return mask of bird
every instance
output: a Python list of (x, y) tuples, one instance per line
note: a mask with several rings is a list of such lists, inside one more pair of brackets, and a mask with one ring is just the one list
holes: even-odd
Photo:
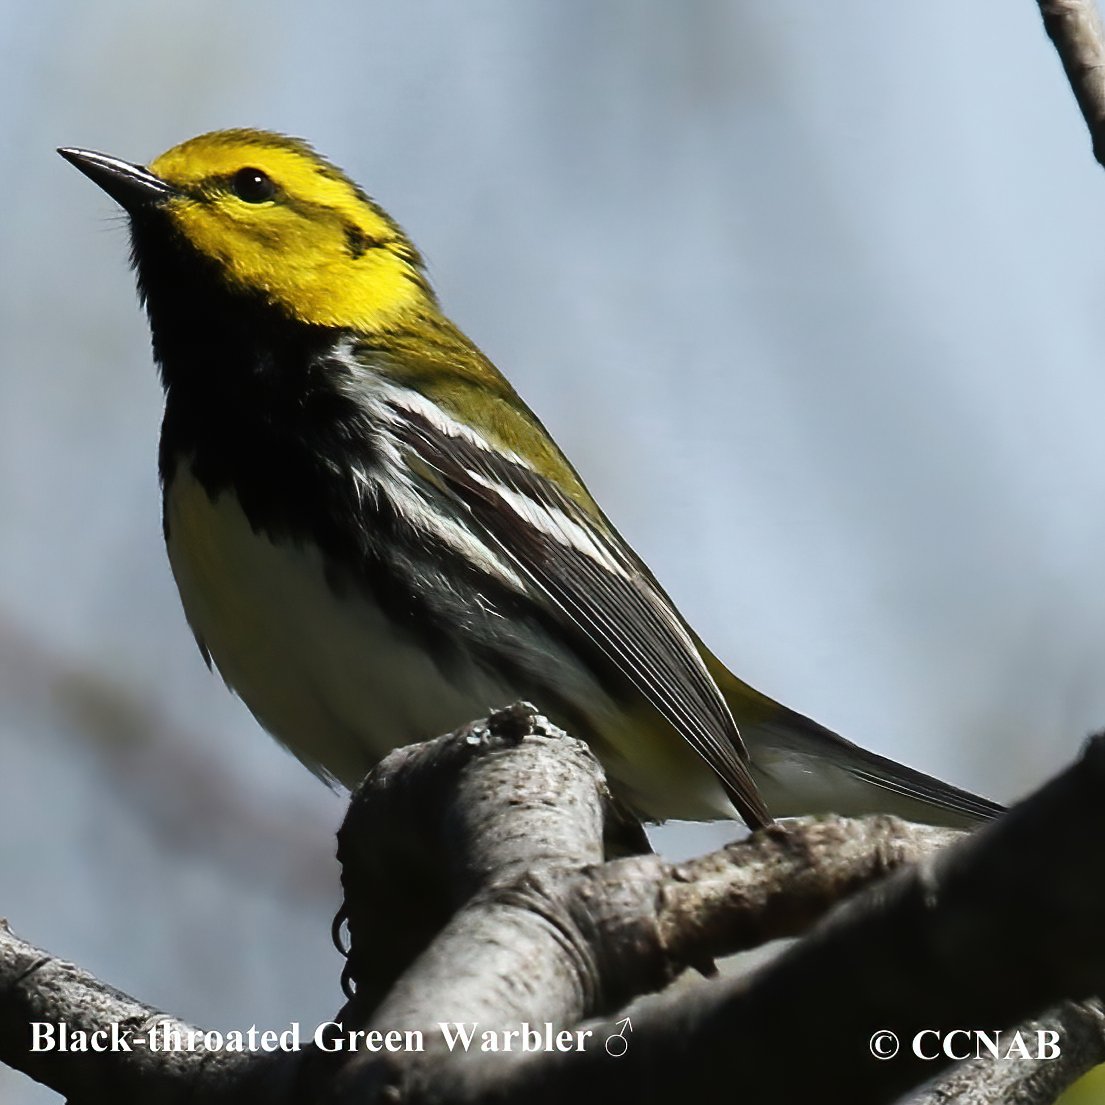
[(388, 751), (450, 730), (504, 702), (527, 699), (552, 721), (586, 740), (601, 761), (616, 797), (646, 821), (740, 818), (754, 831), (788, 815), (888, 812), (916, 821), (967, 827), (1001, 814), (1002, 806), (860, 747), (737, 679), (695, 634), (652, 573), (611, 524), (543, 425), (489, 359), (443, 312), (418, 249), (396, 222), (347, 175), (301, 139), (244, 127), (205, 133), (173, 147), (146, 166), (85, 149), (61, 147), (59, 153), (106, 192), (129, 216), (132, 261), (165, 396), (159, 451), (164, 540), (184, 611), (201, 652), (267, 731), (324, 780), (353, 787)]

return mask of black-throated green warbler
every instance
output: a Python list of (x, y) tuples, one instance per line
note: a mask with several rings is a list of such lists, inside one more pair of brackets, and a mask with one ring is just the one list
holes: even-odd
[(160, 453), (166, 542), (185, 612), (201, 649), (264, 726), (316, 772), (352, 785), (391, 748), (438, 734), (510, 700), (525, 698), (593, 745), (620, 794), (646, 818), (712, 818), (739, 814), (752, 827), (795, 813), (891, 811), (919, 820), (966, 824), (1001, 812), (999, 806), (857, 747), (734, 678), (694, 635), (652, 575), (612, 527), (546, 431), (495, 367), (441, 312), (416, 249), (400, 228), (346, 176), (300, 141), (251, 129), (200, 135), (168, 151), (146, 168), (86, 150), (59, 151), (122, 205), (130, 216), (135, 266), (166, 394)]

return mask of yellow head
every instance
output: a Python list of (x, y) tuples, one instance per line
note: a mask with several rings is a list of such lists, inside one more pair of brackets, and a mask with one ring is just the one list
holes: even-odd
[(403, 232), (360, 188), (303, 142), (274, 133), (243, 129), (212, 132), (189, 140), (165, 152), (145, 169), (84, 151), (61, 151), (125, 206), (138, 226), (141, 219), (167, 220), (176, 239), (214, 263), (229, 288), (260, 296), (300, 323), (373, 332), (434, 303), (418, 252)]

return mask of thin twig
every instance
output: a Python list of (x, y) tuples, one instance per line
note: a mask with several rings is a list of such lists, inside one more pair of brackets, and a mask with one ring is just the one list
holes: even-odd
[(1105, 168), (1105, 34), (1095, 0), (1038, 0), (1044, 26), (1058, 54), (1090, 134), (1094, 157)]

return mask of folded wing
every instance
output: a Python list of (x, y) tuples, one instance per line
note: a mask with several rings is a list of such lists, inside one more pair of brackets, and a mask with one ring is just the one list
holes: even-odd
[(606, 521), (593, 515), (552, 482), (518, 459), (465, 437), (450, 435), (421, 412), (395, 405), (392, 432), (407, 451), (410, 467), (450, 496), (492, 545), (582, 633), (602, 651), (632, 685), (714, 769), (742, 817), (753, 829), (772, 821), (748, 771), (746, 751), (726, 703), (700, 657), (689, 632), (660, 586)]

